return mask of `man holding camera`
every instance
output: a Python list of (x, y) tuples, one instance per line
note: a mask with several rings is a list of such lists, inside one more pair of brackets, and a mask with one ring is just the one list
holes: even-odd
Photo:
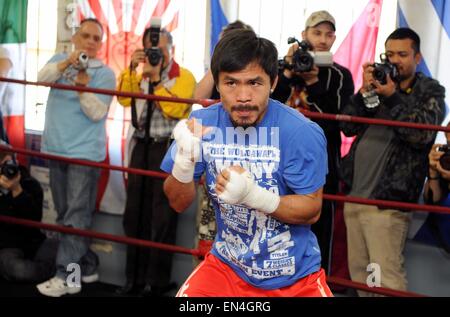
[[(449, 186), (450, 182), (450, 133), (446, 132), (445, 135), (446, 136), (447, 144), (434, 144), (431, 149), (428, 156), (429, 162), (429, 166), (427, 180), (424, 187), (424, 201), (428, 204), (437, 204), (445, 206), (450, 206), (450, 190)], [(450, 214), (433, 213), (429, 213), (423, 227), (429, 229), (436, 241), (438, 246), (442, 247), (447, 253), (450, 253), (450, 232), (449, 228), (450, 224)], [(448, 123), (446, 127), (450, 127), (450, 123)], [(422, 230), (417, 234), (419, 235)]]
[[(7, 280), (24, 282), (29, 281), (37, 282), (47, 278), (53, 273), (54, 266), (39, 260), (38, 251), (46, 237), (38, 230), (40, 229), (0, 222), (0, 277), (5, 278)], [(19, 166), (13, 158), (14, 153), (2, 150), (0, 152), (0, 215), (35, 221), (41, 221), (42, 216), (43, 196), (43, 191), (38, 181), (32, 177), (24, 166)], [(2, 140), (1, 143), (2, 147), (6, 145)]]
[[(284, 64), (279, 73), (279, 81), (271, 97), (287, 104), (299, 110), (304, 109), (316, 112), (331, 113), (335, 114), (340, 113), (343, 107), (354, 92), (354, 86), (352, 76), (348, 69), (332, 61), (330, 50), (336, 38), (335, 33), (335, 19), (326, 11), (317, 11), (310, 15), (305, 24), (305, 29), (302, 33), (303, 43), (292, 45), (284, 59)], [(329, 172), (327, 176), (327, 181), (324, 187), (324, 193), (333, 194), (338, 193), (338, 169), (340, 161), (340, 156), (341, 139), (339, 125), (336, 121), (322, 120), (313, 120), (319, 124), (324, 131), (327, 139), (328, 163)], [(321, 216), (318, 222), (312, 226), (312, 230), (317, 236), (321, 250), (323, 267), (329, 274), (332, 246), (332, 226), (335, 207), (335, 202), (324, 200)], [(321, 66), (316, 65), (317, 61)]]
[[(340, 122), (346, 136), (356, 136), (349, 153), (342, 161), (342, 175), (350, 196), (416, 203), (419, 198), (425, 178), (428, 164), (427, 157), (436, 135), (436, 131)], [(348, 115), (436, 125), (441, 124), (445, 113), (445, 89), (436, 81), (415, 70), (421, 59), (419, 36), (410, 28), (399, 28), (389, 35), (385, 43), (386, 59), (384, 66), (367, 63), (363, 66), (363, 85), (345, 107), (343, 113)], [(344, 215), (347, 228), (348, 258), (351, 279), (365, 284), (368, 274), (368, 264), (376, 263), (381, 271), (381, 286), (392, 289), (407, 290), (406, 273), (403, 266), (403, 250), (410, 220), (410, 214), (402, 210), (387, 209), (360, 204), (346, 203), (344, 207)], [(384, 72), (384, 76), (380, 76), (379, 72)], [(361, 291), (360, 295), (367, 295)]]
[[(434, 144), (431, 149), (428, 156), (429, 162), (429, 167), (426, 185), (425, 183), (424, 194), (425, 201), (432, 204), (436, 204), (442, 201), (448, 194), (449, 190), (448, 185), (450, 182), (450, 146), (448, 145), (450, 141), (450, 133), (445, 133), (447, 141), (447, 144)], [(446, 126), (449, 127), (450, 123)]]
[[(99, 162), (104, 161), (106, 154), (106, 134), (105, 123), (112, 96), (85, 92), (65, 91), (52, 88), (48, 97), (42, 151), (70, 158)], [(103, 28), (97, 19), (84, 19), (71, 39), (75, 50), (69, 54), (63, 53), (54, 55), (38, 75), (38, 81), (52, 82), (62, 84), (94, 88), (115, 89), (115, 76), (112, 70), (95, 57), (102, 46)], [(88, 229), (91, 225), (96, 200), (97, 182), (100, 175), (99, 169), (87, 166), (73, 165), (57, 161), (49, 161), (51, 191), (57, 213), (57, 224), (83, 229)], [(92, 254), (92, 268), (85, 271), (82, 278), (85, 282), (95, 280), (98, 259), (89, 250), (89, 239), (72, 235), (61, 235), (56, 262), (57, 269), (56, 276), (48, 281), (38, 285), (38, 290), (44, 295), (58, 297), (65, 294), (72, 294), (80, 291), (82, 287), (70, 287), (66, 282), (68, 264), (79, 263), (84, 254)]]
[[(138, 49), (132, 54), (130, 67), (121, 73), (118, 89), (124, 92), (139, 92), (168, 97), (192, 98), (196, 83), (195, 79), (190, 71), (179, 66), (173, 58), (174, 50), (171, 34), (152, 20), (152, 26), (144, 31), (143, 39), (144, 49)], [(135, 102), (129, 98), (119, 98), (119, 102), (124, 106), (131, 106), (133, 122), (129, 129), (127, 140), (127, 158), (130, 167), (157, 171), (166, 151), (171, 143), (172, 130), (179, 120), (187, 117), (190, 112), (191, 104), (180, 103), (168, 101), (151, 101), (139, 99)], [(167, 199), (163, 192), (163, 179), (146, 177), (134, 174), (128, 174), (127, 199), (123, 222), (124, 229), (127, 236), (164, 243), (174, 244), (176, 236), (177, 214), (170, 207)], [(144, 296), (160, 295), (177, 286), (169, 284), (172, 264), (172, 253), (156, 249), (146, 249), (128, 245), (127, 250), (126, 275), (127, 283), (117, 291), (121, 294), (138, 293)], [(136, 69), (141, 63), (143, 72), (138, 75)]]

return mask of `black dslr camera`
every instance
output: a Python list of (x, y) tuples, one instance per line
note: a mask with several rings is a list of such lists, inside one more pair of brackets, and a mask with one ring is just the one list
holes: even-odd
[(398, 82), (399, 78), (399, 73), (397, 68), (395, 64), (390, 63), (388, 59), (384, 53), (383, 52), (380, 56), (381, 63), (374, 63), (373, 65), (374, 69), (372, 73), (373, 77), (382, 85), (385, 85), (387, 82), (387, 76), (389, 75), (394, 82)]
[(0, 174), (5, 176), (9, 179), (13, 179), (19, 172), (19, 166), (12, 160), (6, 160), (0, 167)]
[(440, 157), (439, 162), (443, 169), (448, 170), (450, 171), (450, 148), (448, 145), (444, 145), (438, 148), (439, 153), (440, 152), (444, 152), (444, 154)]
[(304, 40), (300, 43), (295, 37), (288, 37), (288, 44), (298, 43), (299, 47), (293, 54), (292, 64), (287, 63), (284, 59), (279, 60), (279, 68), (291, 70), (295, 72), (307, 72), (311, 71), (314, 65), (321, 66), (331, 66), (333, 63), (333, 55), (329, 52), (313, 52), (311, 46), (308, 42)]
[(154, 66), (158, 65), (163, 57), (162, 50), (158, 47), (159, 43), (161, 26), (161, 19), (159, 18), (152, 18), (151, 20), (150, 33), (150, 39), (152, 47), (144, 50), (149, 62), (152, 66)]

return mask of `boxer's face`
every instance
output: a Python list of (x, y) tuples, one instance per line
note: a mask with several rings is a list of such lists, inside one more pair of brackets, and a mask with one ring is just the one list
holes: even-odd
[(263, 117), (266, 111), (271, 88), (275, 88), (276, 81), (271, 86), (269, 75), (256, 63), (251, 63), (242, 70), (234, 72), (220, 72), (219, 75), (217, 88), (220, 94), (223, 106), (229, 114), (234, 125), (246, 128), (257, 124)]

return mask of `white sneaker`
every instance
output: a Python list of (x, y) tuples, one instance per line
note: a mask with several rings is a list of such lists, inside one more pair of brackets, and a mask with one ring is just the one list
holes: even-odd
[(86, 275), (82, 275), (81, 277), (81, 281), (86, 284), (91, 283), (97, 282), (99, 279), (99, 274), (96, 272), (92, 273), (94, 274)]
[(75, 294), (80, 292), (81, 290), (81, 285), (80, 287), (72, 286), (68, 286), (64, 280), (58, 277), (54, 277), (49, 280), (40, 284), (37, 285), (37, 288), (40, 293), (47, 296), (55, 297), (59, 297), (66, 294)]

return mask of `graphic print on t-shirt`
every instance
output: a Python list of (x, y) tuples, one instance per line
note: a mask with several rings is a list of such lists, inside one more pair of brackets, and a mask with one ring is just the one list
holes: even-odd
[[(326, 138), (318, 125), (307, 119), (297, 111), (278, 102), (270, 100), (265, 114), (261, 121), (254, 126), (246, 128), (234, 126), (227, 111), (219, 104), (193, 112), (191, 116), (206, 127), (212, 127), (211, 131), (202, 138), (202, 156), (195, 166), (194, 178), (197, 182), (206, 172), (205, 183), (216, 214), (217, 226), (217, 233), (211, 253), (221, 261), (228, 264), (242, 279), (253, 286), (265, 289), (275, 289), (291, 285), (295, 281), (319, 270), (321, 258), (317, 241), (308, 224), (289, 224), (280, 222), (273, 217), (242, 205), (228, 205), (218, 198), (215, 191), (216, 175), (224, 168), (234, 165), (240, 165), (248, 171), (259, 186), (283, 196), (312, 194), (317, 191), (324, 185), (327, 171)], [(166, 172), (171, 174), (178, 145), (174, 142), (160, 166)]]
[[(259, 279), (284, 275), (292, 275), (295, 271), (295, 260), (294, 255), (289, 253), (289, 248), (294, 246), (289, 229), (289, 225), (283, 224), (262, 212), (238, 204), (234, 205), (228, 204), (219, 199), (215, 191), (215, 180), (219, 172), (228, 167), (236, 165), (241, 166), (249, 172), (258, 185), (279, 195), (278, 181), (274, 176), (278, 169), (280, 161), (280, 149), (271, 145), (250, 145), (213, 143), (203, 142), (203, 153), (207, 162), (208, 177), (207, 178), (209, 194), (217, 205), (220, 210), (217, 214), (219, 225), (223, 230), (219, 230), (220, 238), (216, 245), (216, 249), (222, 257), (237, 265), (250, 276)], [(257, 258), (263, 261), (258, 263)]]

